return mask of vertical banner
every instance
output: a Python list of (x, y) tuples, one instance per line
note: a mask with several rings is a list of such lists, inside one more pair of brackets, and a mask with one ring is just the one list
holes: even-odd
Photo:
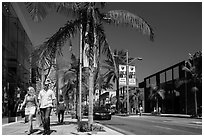
[(135, 66), (129, 66), (129, 86), (133, 86), (136, 87), (136, 74), (135, 69), (136, 71)]
[(126, 76), (127, 72), (126, 74), (126, 65), (119, 65), (119, 85), (122, 86), (126, 86), (126, 78), (127, 80)]
[[(86, 41), (86, 40), (85, 41), (83, 49), (83, 54), (82, 52), (83, 56), (83, 67), (89, 67), (89, 60), (88, 56), (89, 52), (89, 45)], [(87, 39), (88, 32), (86, 32), (85, 36), (85, 40), (86, 38)]]

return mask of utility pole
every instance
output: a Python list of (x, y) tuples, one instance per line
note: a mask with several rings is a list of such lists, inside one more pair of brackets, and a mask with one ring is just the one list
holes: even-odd
[(127, 67), (126, 71), (127, 69), (126, 83), (127, 97), (127, 113), (129, 116), (129, 71), (128, 58), (128, 49), (126, 52), (126, 69)]
[(80, 58), (79, 71), (79, 109), (78, 120), (81, 121), (82, 120), (81, 117), (81, 92), (82, 78), (82, 25), (81, 23), (80, 30), (80, 43), (79, 48), (80, 56), (79, 54)]

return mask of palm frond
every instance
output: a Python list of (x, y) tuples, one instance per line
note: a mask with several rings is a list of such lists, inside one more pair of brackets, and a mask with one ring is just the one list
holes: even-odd
[(74, 17), (76, 17), (80, 15), (79, 13), (80, 13), (84, 6), (84, 3), (80, 2), (58, 2), (56, 5), (56, 12), (66, 16), (67, 17), (71, 15)]
[(25, 2), (26, 8), (30, 14), (32, 18), (33, 21), (38, 22), (42, 21), (48, 14), (49, 10), (48, 12), (47, 6), (48, 7), (52, 6), (50, 4), (52, 3), (40, 2)]
[(183, 70), (187, 72), (191, 73), (191, 70), (185, 66), (183, 66), (182, 69)]
[(158, 92), (159, 96), (163, 99), (165, 98), (164, 92), (165, 94), (165, 90), (161, 89), (159, 89)]
[(154, 39), (154, 34), (153, 30), (150, 26), (145, 20), (140, 17), (129, 12), (124, 10), (111, 10), (113, 11), (109, 11), (104, 18), (108, 23), (112, 23), (112, 22), (117, 25), (122, 24), (124, 24), (132, 27), (135, 28), (144, 34), (150, 35), (149, 36), (151, 41), (155, 40)]
[(55, 34), (36, 49), (34, 50), (34, 54), (39, 57), (37, 58), (42, 61), (42, 60), (46, 60), (46, 58), (50, 58), (51, 59), (55, 58), (57, 53), (61, 55), (62, 55), (62, 51), (61, 50), (62, 46), (64, 46), (65, 42), (76, 33), (78, 29), (77, 30), (79, 23), (78, 21), (73, 21), (75, 22), (68, 21), (65, 25), (65, 26), (60, 28), (58, 32), (55, 33)]

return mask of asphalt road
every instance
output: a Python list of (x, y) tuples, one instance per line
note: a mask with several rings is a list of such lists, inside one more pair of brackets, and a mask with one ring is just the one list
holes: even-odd
[(169, 117), (148, 116), (147, 116), (112, 116), (112, 120), (104, 120), (96, 121), (103, 125), (118, 131), (126, 135), (202, 135), (202, 119), (181, 118)]

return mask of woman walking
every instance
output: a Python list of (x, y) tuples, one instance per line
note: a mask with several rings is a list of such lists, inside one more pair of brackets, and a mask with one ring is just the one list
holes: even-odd
[(21, 110), (26, 104), (25, 111), (25, 115), (28, 115), (28, 122), (29, 120), (28, 124), (28, 128), (27, 133), (29, 136), (33, 131), (33, 125), (32, 123), (33, 117), (35, 113), (36, 109), (38, 105), (37, 99), (35, 93), (35, 89), (33, 87), (29, 87), (28, 90), (27, 95), (26, 93), (25, 98), (23, 104), (22, 103)]

